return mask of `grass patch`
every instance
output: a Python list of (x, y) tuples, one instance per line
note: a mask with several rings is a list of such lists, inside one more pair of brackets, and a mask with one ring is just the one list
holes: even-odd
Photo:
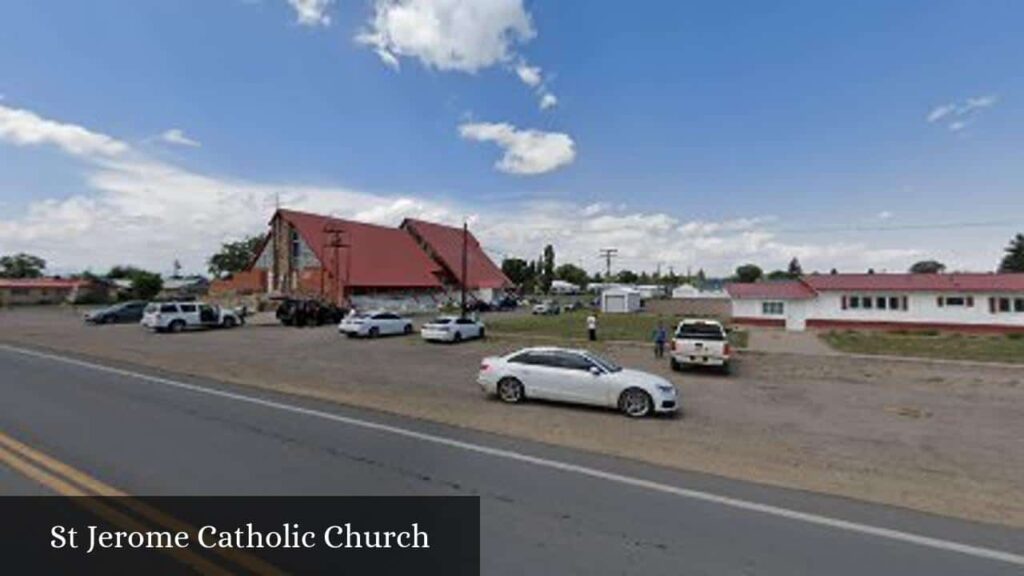
[[(536, 316), (528, 314), (491, 314), (484, 318), (489, 331), (498, 334), (511, 334), (568, 340), (583, 340), (587, 339), (586, 318), (591, 312), (584, 310), (550, 316)], [(605, 341), (612, 340), (640, 342), (653, 342), (653, 333), (659, 320), (663, 322), (670, 337), (681, 318), (670, 316), (645, 313), (633, 314), (598, 314), (598, 338)], [(730, 335), (730, 340), (736, 347), (746, 347), (748, 332), (733, 329)]]
[(819, 335), (825, 342), (837, 350), (850, 353), (993, 362), (1017, 363), (1024, 364), (1024, 336), (1019, 334), (1001, 335), (978, 335), (958, 333), (939, 333), (931, 331), (866, 332), (848, 331), (832, 331)]

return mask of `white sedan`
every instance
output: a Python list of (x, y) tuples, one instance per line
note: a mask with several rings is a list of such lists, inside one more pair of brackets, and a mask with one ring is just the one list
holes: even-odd
[(654, 413), (672, 413), (678, 409), (679, 399), (674, 385), (664, 378), (637, 370), (625, 369), (606, 359), (585, 350), (542, 347), (528, 348), (500, 357), (486, 357), (479, 368), (478, 383), (486, 393), (494, 394), (507, 403), (517, 403), (529, 398), (602, 406), (616, 408), (632, 417), (642, 417)]
[(412, 321), (390, 312), (380, 311), (376, 312), (360, 313), (351, 314), (342, 319), (338, 327), (339, 332), (351, 337), (368, 337), (373, 338), (384, 335), (411, 334), (413, 330)]
[(442, 316), (422, 326), (420, 332), (423, 339), (430, 341), (459, 342), (470, 339), (485, 337), (485, 327), (483, 323), (469, 318), (454, 316)]

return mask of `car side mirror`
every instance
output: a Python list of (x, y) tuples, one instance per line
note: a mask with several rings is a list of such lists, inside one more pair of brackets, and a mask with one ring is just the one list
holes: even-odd
[(590, 366), (589, 371), (592, 375), (597, 376), (601, 376), (602, 372), (599, 368), (595, 366)]

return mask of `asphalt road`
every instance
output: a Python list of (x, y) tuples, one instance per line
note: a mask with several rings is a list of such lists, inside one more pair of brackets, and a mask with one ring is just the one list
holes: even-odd
[[(1024, 532), (1012, 529), (965, 522), (841, 499), (693, 474), (304, 399), (238, 389), (210, 381), (21, 352), (0, 345), (0, 432), (125, 492), (140, 495), (479, 495), (482, 513), (482, 573), (487, 574), (972, 574), (1021, 574), (1024, 570)], [(0, 494), (35, 494), (41, 491), (15, 471), (0, 465)]]

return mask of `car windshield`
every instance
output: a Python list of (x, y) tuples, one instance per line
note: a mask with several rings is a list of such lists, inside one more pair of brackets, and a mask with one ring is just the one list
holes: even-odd
[(606, 371), (612, 373), (618, 372), (622, 370), (622, 367), (608, 359), (588, 352), (587, 356), (590, 360)]
[(452, 318), (447, 318), (441, 317), (443, 318), (437, 318), (432, 321), (433, 324), (444, 325), (448, 324), (452, 322)]
[(159, 307), (158, 305), (154, 304), (150, 304), (145, 308), (145, 312), (150, 313), (154, 313), (158, 311)]
[(676, 337), (682, 339), (695, 339), (704, 340), (721, 341), (725, 339), (725, 335), (723, 330), (719, 325), (706, 323), (693, 323), (691, 324), (682, 324), (677, 331)]

